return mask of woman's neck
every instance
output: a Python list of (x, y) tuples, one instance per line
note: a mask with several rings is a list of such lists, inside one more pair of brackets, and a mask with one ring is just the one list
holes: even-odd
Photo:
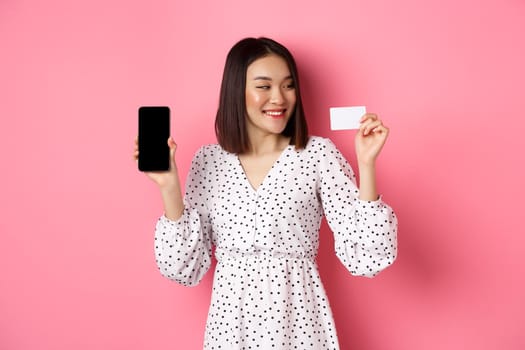
[(290, 139), (289, 137), (279, 134), (269, 134), (265, 135), (252, 136), (250, 138), (250, 149), (243, 154), (247, 155), (251, 155), (255, 156), (260, 155), (276, 152), (282, 151), (288, 146)]

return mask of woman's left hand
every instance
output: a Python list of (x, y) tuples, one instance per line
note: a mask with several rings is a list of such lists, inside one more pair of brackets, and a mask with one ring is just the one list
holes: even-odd
[(362, 164), (368, 164), (372, 165), (375, 161), (386, 141), (389, 131), (389, 129), (385, 126), (383, 124), (376, 114), (370, 113), (366, 113), (361, 119), (361, 126), (355, 138), (355, 143), (358, 162)]

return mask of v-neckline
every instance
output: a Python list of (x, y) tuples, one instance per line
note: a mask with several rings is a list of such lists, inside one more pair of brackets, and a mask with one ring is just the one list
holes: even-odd
[(281, 152), (274, 162), (265, 175), (257, 188), (255, 188), (249, 179), (238, 155), (236, 154), (234, 155), (239, 169), (242, 174), (244, 180), (246, 185), (252, 192), (257, 193), (264, 186), (277, 164), (279, 164), (281, 159), (291, 146), (292, 145), (287, 145)]

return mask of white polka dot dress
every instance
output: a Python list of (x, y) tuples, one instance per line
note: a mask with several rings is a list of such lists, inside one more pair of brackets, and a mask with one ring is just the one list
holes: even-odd
[(212, 245), (218, 262), (214, 276), (212, 298), (205, 331), (204, 348), (208, 350), (227, 349), (339, 349), (332, 313), (319, 274), (315, 260), (318, 250), (321, 219), (325, 216), (334, 235), (336, 255), (352, 274), (371, 277), (395, 261), (397, 250), (397, 220), (391, 208), (380, 199), (372, 202), (359, 201), (354, 172), (330, 140), (311, 136), (307, 146), (301, 151), (290, 145), (283, 151), (257, 190), (250, 185), (237, 156), (227, 152), (217, 145), (205, 145), (195, 154), (186, 184), (184, 215), (178, 221), (172, 221), (163, 216), (158, 221), (155, 234), (155, 253), (158, 266), (163, 275), (184, 285), (196, 285), (211, 266)]

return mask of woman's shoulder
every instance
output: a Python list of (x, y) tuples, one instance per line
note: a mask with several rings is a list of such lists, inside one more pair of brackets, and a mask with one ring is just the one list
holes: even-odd
[(206, 154), (214, 154), (219, 153), (224, 151), (220, 146), (220, 145), (215, 143), (212, 143), (208, 144), (204, 144), (200, 146), (197, 152), (203, 153)]
[(328, 148), (335, 148), (335, 145), (329, 138), (320, 136), (310, 135), (307, 144), (304, 151), (320, 150)]
[(194, 157), (200, 157), (204, 159), (211, 159), (215, 160), (225, 158), (230, 156), (231, 154), (223, 149), (219, 144), (213, 143), (209, 143), (211, 144), (204, 144), (199, 147), (195, 153)]
[(310, 135), (307, 144), (323, 144), (330, 141), (330, 139), (329, 138), (315, 135)]
[(299, 152), (298, 151), (298, 156), (305, 157), (313, 158), (319, 160), (317, 161), (325, 160), (328, 158), (339, 158), (343, 157), (342, 153), (339, 149), (331, 139), (327, 137), (315, 136), (310, 136), (307, 144), (305, 148)]

